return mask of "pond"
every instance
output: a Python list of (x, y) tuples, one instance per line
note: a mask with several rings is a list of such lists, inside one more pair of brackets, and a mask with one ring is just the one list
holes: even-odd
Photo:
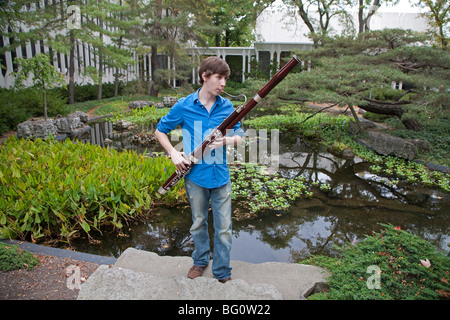
[[(429, 241), (443, 251), (449, 251), (450, 195), (442, 191), (405, 183), (390, 184), (386, 178), (369, 172), (369, 164), (356, 157), (351, 159), (342, 159), (327, 152), (326, 148), (307, 145), (298, 139), (286, 138), (280, 135), (279, 160), (278, 172), (284, 177), (292, 178), (299, 175), (303, 176), (309, 184), (313, 182), (327, 183), (331, 188), (325, 192), (313, 186), (313, 197), (309, 199), (298, 199), (287, 211), (262, 211), (253, 219), (233, 219), (233, 244), (231, 254), (232, 260), (259, 263), (272, 261), (283, 262), (295, 262), (319, 254), (330, 256), (336, 256), (334, 245), (341, 246), (352, 241), (360, 241), (367, 235), (382, 228), (378, 223), (389, 223), (402, 228)], [(96, 242), (91, 243), (85, 238), (74, 239), (71, 244), (73, 250), (90, 253), (118, 257), (128, 247), (155, 252), (160, 255), (178, 256), (190, 256), (193, 250), (193, 243), (189, 231), (191, 223), (190, 209), (188, 204), (171, 208), (159, 208), (152, 218), (124, 227), (119, 237), (116, 232), (106, 233), (101, 236), (95, 236)], [(239, 201), (233, 201), (234, 209), (239, 209)], [(162, 151), (157, 144), (152, 151)], [(209, 232), (213, 233), (211, 220)]]

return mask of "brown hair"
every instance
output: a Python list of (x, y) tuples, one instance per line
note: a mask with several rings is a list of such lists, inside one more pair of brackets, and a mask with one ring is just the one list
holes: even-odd
[(219, 74), (223, 76), (228, 77), (230, 74), (230, 69), (228, 64), (222, 59), (216, 56), (212, 56), (203, 60), (200, 66), (199, 71), (199, 78), (200, 84), (204, 85), (203, 84), (204, 80), (202, 76), (202, 75), (205, 71), (206, 74), (206, 78), (214, 74)]

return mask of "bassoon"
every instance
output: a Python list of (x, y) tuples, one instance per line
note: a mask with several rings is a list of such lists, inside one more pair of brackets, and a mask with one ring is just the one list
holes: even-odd
[(300, 61), (295, 55), (293, 58), (273, 76), (261, 90), (247, 103), (238, 107), (216, 128), (208, 135), (205, 138), (201, 144), (193, 151), (192, 151), (188, 157), (189, 164), (185, 164), (186, 168), (185, 170), (176, 170), (160, 188), (158, 191), (160, 194), (164, 194), (171, 188), (177, 184), (202, 157), (204, 150), (217, 139), (226, 135), (227, 130), (231, 129), (263, 98), (276, 86), (283, 80), (286, 76)]

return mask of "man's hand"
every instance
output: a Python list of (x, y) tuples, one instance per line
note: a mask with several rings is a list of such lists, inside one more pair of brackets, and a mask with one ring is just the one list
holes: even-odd
[(241, 143), (242, 139), (240, 136), (233, 136), (231, 137), (219, 137), (214, 140), (208, 147), (212, 150), (223, 146), (224, 145), (237, 145)]
[(217, 148), (221, 147), (226, 144), (226, 137), (217, 137), (212, 143), (208, 145), (208, 148), (211, 150), (213, 150)]
[(170, 153), (170, 156), (172, 160), (178, 171), (183, 171), (187, 169), (188, 168), (185, 166), (190, 164), (190, 160), (189, 162), (188, 158), (184, 152), (178, 152), (174, 147)]

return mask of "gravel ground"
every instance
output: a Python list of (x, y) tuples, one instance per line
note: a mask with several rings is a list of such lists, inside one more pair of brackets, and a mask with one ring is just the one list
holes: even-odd
[[(38, 254), (34, 254), (40, 260), (40, 265), (31, 270), (20, 269), (6, 272), (0, 271), (0, 300), (76, 300), (80, 289), (75, 288), (77, 283), (76, 278), (80, 279), (78, 283), (82, 283), (101, 265), (94, 263), (76, 260), (69, 258), (65, 258)], [(77, 272), (79, 269), (79, 278)]]

